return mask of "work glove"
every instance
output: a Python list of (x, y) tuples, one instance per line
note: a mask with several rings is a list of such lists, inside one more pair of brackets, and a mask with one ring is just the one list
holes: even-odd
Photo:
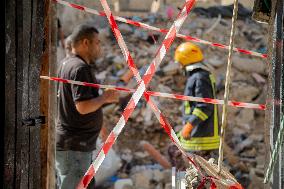
[(187, 140), (191, 139), (190, 138), (190, 135), (193, 128), (193, 125), (190, 123), (186, 123), (183, 127), (181, 133), (182, 137)]

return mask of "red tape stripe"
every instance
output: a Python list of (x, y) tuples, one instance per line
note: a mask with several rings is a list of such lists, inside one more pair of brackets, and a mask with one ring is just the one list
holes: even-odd
[[(177, 94), (173, 94), (163, 93), (151, 91), (146, 91), (144, 94), (147, 101), (151, 100), (150, 99), (149, 95), (150, 96), (169, 98), (186, 101), (192, 101), (208, 103), (213, 104), (218, 104), (222, 105), (223, 103), (222, 104), (221, 100), (208, 98), (198, 98), (198, 100), (194, 97)], [(74, 81), (72, 80), (68, 80), (60, 78), (44, 76), (41, 76), (42, 79), (46, 79), (65, 83), (81, 85), (90, 87), (107, 89), (111, 89), (120, 91), (133, 93), (136, 90), (127, 88), (113, 86), (109, 85), (104, 85), (91, 83)], [(229, 101), (229, 105), (231, 106), (245, 108), (251, 108), (255, 109), (264, 110), (267, 108), (264, 104), (252, 104), (243, 102)]]

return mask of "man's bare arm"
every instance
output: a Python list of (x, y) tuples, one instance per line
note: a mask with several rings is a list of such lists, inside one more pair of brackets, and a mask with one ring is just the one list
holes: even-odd
[(103, 92), (103, 95), (97, 97), (89, 100), (79, 101), (75, 103), (77, 111), (81, 114), (86, 114), (97, 111), (103, 105), (107, 103), (114, 103), (118, 102), (119, 93), (116, 91), (110, 90)]

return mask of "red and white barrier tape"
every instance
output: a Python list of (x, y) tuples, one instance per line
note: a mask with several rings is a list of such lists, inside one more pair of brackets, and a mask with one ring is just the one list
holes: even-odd
[[(166, 33), (170, 30), (164, 29), (163, 29), (149, 25), (141, 22), (135, 21), (121, 17), (117, 16), (113, 16), (114, 19), (118, 21), (133, 25), (137, 27), (139, 27), (155, 31), (162, 33)], [(105, 16), (107, 15), (103, 12), (98, 11), (87, 7), (72, 3), (62, 0), (52, 0), (58, 3), (72, 8), (90, 13), (101, 16)], [(181, 34), (176, 34), (177, 37), (182, 38), (186, 40), (192, 41), (220, 48), (229, 50), (229, 46), (223, 44), (217, 43), (215, 43), (197, 38), (196, 37), (188, 36)], [(267, 54), (264, 54), (252, 51), (239, 48), (234, 48), (233, 50), (237, 52), (238, 52), (264, 58), (267, 58)]]
[[(105, 6), (104, 8), (110, 25), (113, 32), (121, 49), (129, 68), (132, 72), (138, 84), (142, 82), (141, 77), (138, 70), (128, 49), (122, 36), (120, 32), (113, 16), (110, 11), (109, 7)], [(165, 130), (174, 143), (176, 144), (179, 149), (183, 151), (184, 155), (186, 155), (186, 154), (179, 143), (179, 141), (175, 134), (174, 130), (172, 128), (169, 124), (165, 117), (158, 108), (148, 95), (144, 93), (145, 94), (143, 94), (148, 104), (149, 104), (153, 111), (155, 115), (161, 124), (161, 125)], [(193, 6), (194, 2), (195, 1), (188, 1), (185, 5), (187, 11), (189, 12)], [(188, 157), (193, 164), (198, 168), (190, 158), (191, 157)]]
[[(198, 97), (188, 96), (177, 94), (172, 94), (159, 92), (151, 91), (146, 91), (145, 93), (150, 96), (162, 97), (180, 100), (187, 101), (203, 102), (204, 103), (217, 104), (221, 105), (225, 103), (223, 100), (207, 98), (202, 98)], [(127, 92), (133, 93), (136, 90), (123, 87), (119, 87), (112, 85), (106, 85), (90, 83), (64, 79), (55, 77), (44, 76), (40, 76), (40, 78), (50, 80), (67, 83), (79, 85), (105, 89), (110, 89)], [(235, 107), (248, 108), (254, 109), (265, 110), (266, 106), (263, 104), (257, 104), (241, 102), (233, 101), (229, 101), (228, 105), (231, 106)]]
[[(185, 20), (195, 1), (196, 0), (187, 0), (177, 19), (167, 34), (165, 38), (154, 59), (148, 68), (145, 74), (139, 84), (137, 89), (132, 96), (123, 113), (121, 117), (111, 133), (108, 137), (102, 148), (99, 153), (96, 159), (92, 164), (79, 184), (77, 188), (86, 188), (91, 180), (93, 176), (94, 176), (109, 150), (114, 143), (121, 131), (125, 125), (129, 117), (132, 113), (141, 97), (145, 93), (146, 87), (149, 83), (153, 76), (157, 68), (161, 62), (174, 39), (182, 24)], [(106, 0), (101, 0), (101, 2), (105, 11), (111, 26), (119, 43), (122, 43), (123, 39), (115, 22)], [(132, 59), (129, 59), (129, 55), (125, 48), (121, 47), (124, 55), (126, 55), (128, 64), (130, 61), (130, 68), (133, 73), (138, 72), (133, 65), (134, 63)], [(174, 134), (176, 138), (173, 138), (179, 142), (174, 132), (169, 134)], [(171, 128), (166, 128), (169, 130)], [(194, 165), (196, 163), (192, 162)], [(189, 158), (191, 162), (192, 160)], [(166, 125), (166, 123), (163, 124)]]

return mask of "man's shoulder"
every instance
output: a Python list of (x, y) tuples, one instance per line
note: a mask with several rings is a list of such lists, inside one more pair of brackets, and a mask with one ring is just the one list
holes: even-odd
[(206, 82), (210, 82), (210, 75), (211, 73), (207, 71), (202, 69), (197, 69), (199, 70), (196, 70), (192, 73), (191, 74), (187, 79), (187, 83), (191, 83), (191, 85), (192, 85), (198, 81), (198, 82), (202, 81)]
[(208, 71), (203, 69), (197, 69), (191, 74), (193, 75), (191, 75), (193, 79), (196, 79), (209, 78), (209, 75), (212, 74)]
[(69, 56), (71, 57), (67, 57), (63, 60), (67, 63), (68, 63), (80, 66), (85, 66), (83, 67), (88, 66), (82, 59), (76, 56)]
[(62, 60), (60, 72), (61, 72), (61, 76), (64, 77), (71, 78), (71, 79), (75, 77), (75, 75), (82, 73), (86, 73), (90, 71), (88, 64), (87, 64), (81, 59), (75, 56), (74, 57), (72, 56), (73, 57), (68, 57)]
[(85, 69), (89, 69), (89, 66), (81, 59), (75, 56), (71, 56), (73, 57), (68, 57), (63, 60), (62, 63), (64, 66), (65, 68), (66, 66), (67, 70), (71, 69), (72, 70)]

